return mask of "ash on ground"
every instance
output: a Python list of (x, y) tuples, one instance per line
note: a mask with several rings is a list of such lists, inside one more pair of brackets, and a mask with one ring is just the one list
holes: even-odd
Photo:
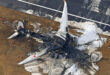
[[(91, 75), (95, 75), (96, 72), (99, 71), (99, 68), (97, 64), (96, 63), (101, 60), (102, 56), (102, 54), (99, 50), (98, 52), (98, 48), (101, 48), (106, 41), (107, 39), (100, 36), (98, 32), (97, 31), (97, 25), (95, 23), (91, 22), (85, 22), (81, 24), (81, 29), (79, 30), (83, 30), (82, 33), (82, 35), (78, 36), (76, 36), (72, 34), (70, 34), (71, 36), (77, 38), (74, 40), (78, 40), (74, 43), (78, 43), (77, 44), (73, 46), (80, 51), (82, 51), (86, 53), (91, 57), (87, 58), (90, 64), (83, 65), (79, 65), (79, 63), (74, 61), (74, 60), (71, 59), (66, 57), (68, 54), (69, 53), (62, 53), (64, 54), (56, 53), (53, 52), (53, 54), (51, 53), (49, 53), (40, 57), (36, 60), (25, 64), (24, 66), (26, 71), (33, 73), (31, 74), (34, 75), (86, 75), (90, 74)], [(31, 54), (29, 55), (34, 55), (32, 54)], [(78, 58), (78, 56), (75, 57)]]

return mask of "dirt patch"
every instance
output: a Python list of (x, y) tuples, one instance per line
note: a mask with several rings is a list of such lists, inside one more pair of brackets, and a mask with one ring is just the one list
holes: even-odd
[(0, 66), (0, 75), (4, 75), (3, 68), (4, 67)]

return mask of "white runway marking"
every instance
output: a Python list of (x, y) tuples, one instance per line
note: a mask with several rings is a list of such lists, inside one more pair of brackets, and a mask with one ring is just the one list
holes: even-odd
[[(29, 2), (21, 0), (17, 0), (20, 2), (21, 2), (35, 6), (39, 7), (53, 11), (61, 13), (63, 12), (61, 11), (47, 7), (36, 4)], [(107, 25), (105, 26), (110, 26), (110, 24), (105, 23), (98, 21), (90, 19), (83, 17), (73, 14), (68, 13), (68, 15), (82, 19), (94, 22), (100, 24)]]

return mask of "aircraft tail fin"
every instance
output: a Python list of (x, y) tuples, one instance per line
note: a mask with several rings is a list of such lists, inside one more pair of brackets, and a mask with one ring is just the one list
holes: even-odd
[(64, 0), (64, 6), (62, 15), (60, 25), (60, 27), (56, 35), (60, 37), (65, 40), (66, 39), (66, 35), (68, 32), (68, 13), (66, 0)]
[(64, 6), (62, 15), (60, 25), (60, 29), (57, 31), (66, 32), (68, 31), (68, 14), (66, 13), (68, 13), (66, 0), (64, 0)]

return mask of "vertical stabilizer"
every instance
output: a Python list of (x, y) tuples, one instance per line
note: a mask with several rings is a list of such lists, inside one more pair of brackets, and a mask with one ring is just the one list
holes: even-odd
[(62, 17), (61, 16), (60, 29), (57, 31), (65, 32), (63, 33), (67, 32), (68, 24), (68, 19), (67, 8), (67, 4), (65, 0), (64, 1), (64, 5)]

